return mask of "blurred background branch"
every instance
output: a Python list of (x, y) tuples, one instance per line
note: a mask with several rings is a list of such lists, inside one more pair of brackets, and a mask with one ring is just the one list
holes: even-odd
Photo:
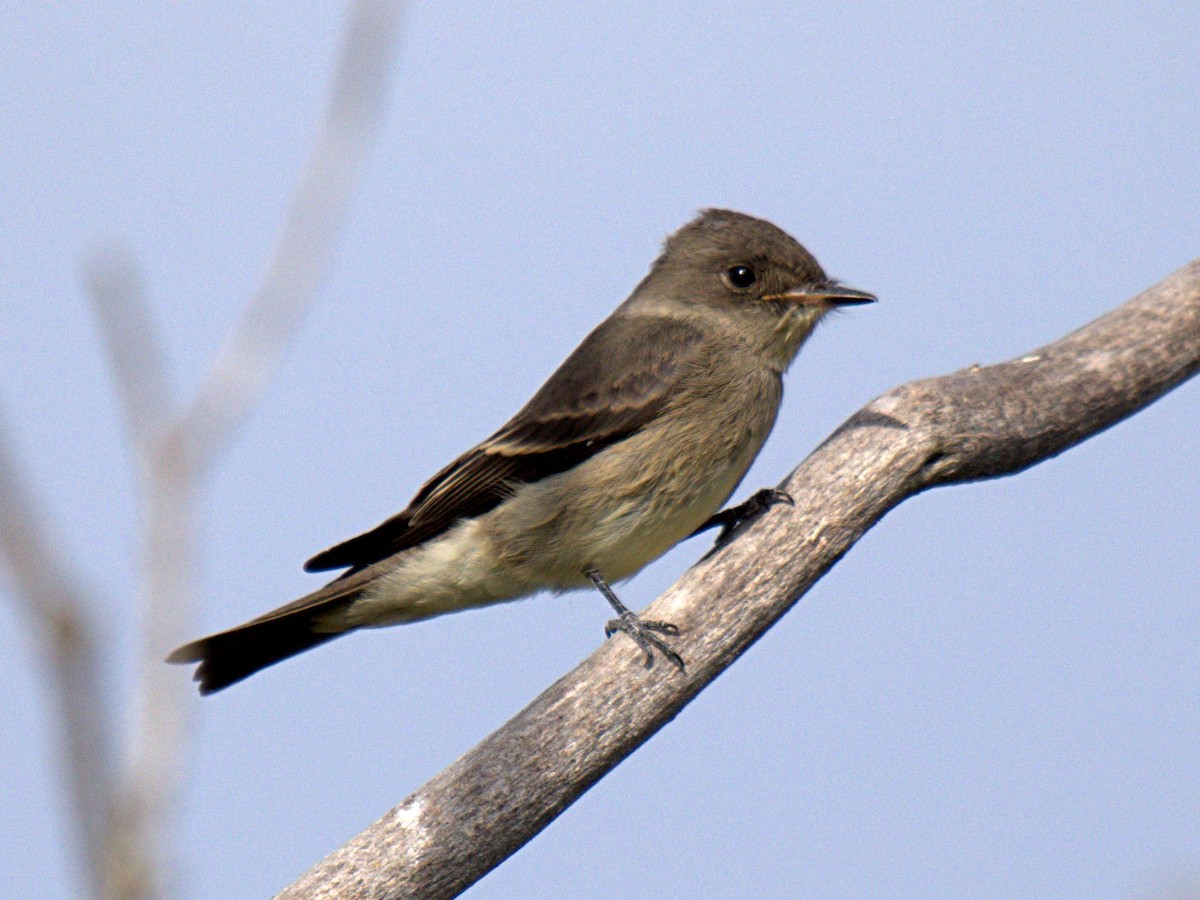
[(0, 553), (14, 583), (10, 594), (27, 620), (54, 707), (52, 711), (62, 749), (65, 793), (76, 820), (87, 878), (98, 887), (104, 867), (103, 837), (107, 830), (107, 814), (113, 765), (111, 714), (117, 705), (107, 692), (95, 618), (96, 600), (79, 582), (76, 567), (53, 535), (43, 508), (34, 497), (25, 472), (20, 471), (9, 444), (7, 422), (0, 418)]
[(190, 637), (195, 595), (196, 503), (205, 475), (260, 400), (322, 283), (352, 196), (378, 132), (398, 44), (401, 4), (392, 0), (360, 0), (352, 6), (324, 118), (259, 289), (226, 340), (192, 402), (175, 417), (162, 345), (136, 264), (119, 249), (99, 253), (86, 266), (86, 284), (105, 345), (134, 459), (141, 507), (140, 629), (129, 731), (119, 738), (110, 731), (118, 712), (117, 699), (106, 692), (102, 648), (112, 646), (94, 627), (95, 600), (83, 592), (74, 566), (49, 536), (50, 526), (0, 431), (0, 550), (13, 574), (14, 595), (32, 622), (54, 692), (66, 750), (63, 757), (92, 893), (106, 898), (164, 897), (174, 884), (167, 871), (174, 808), (182, 780), (193, 695), (186, 683), (161, 663), (168, 650)]

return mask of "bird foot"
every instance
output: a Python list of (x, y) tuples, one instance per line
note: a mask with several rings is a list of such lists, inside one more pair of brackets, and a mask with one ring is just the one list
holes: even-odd
[(657, 634), (675, 636), (679, 635), (679, 629), (674, 624), (652, 620), (642, 620), (634, 613), (626, 609), (615, 619), (611, 620), (606, 624), (605, 631), (606, 638), (610, 638), (619, 631), (627, 634), (645, 653), (644, 668), (651, 669), (654, 664), (654, 650), (658, 651), (682, 672), (685, 672), (685, 665), (681, 656), (667, 645)]
[(719, 526), (721, 529), (714, 543), (713, 551), (726, 546), (744, 526), (752, 522), (772, 507), (779, 504), (794, 505), (794, 499), (786, 492), (775, 488), (765, 488), (758, 491), (742, 503), (716, 513), (694, 531), (692, 537), (710, 528)]
[(618, 616), (607, 623), (605, 629), (606, 638), (610, 638), (619, 631), (627, 634), (645, 653), (645, 669), (651, 669), (654, 664), (654, 650), (658, 651), (682, 672), (686, 672), (684, 661), (680, 655), (669, 647), (658, 635), (678, 636), (679, 630), (677, 626), (670, 623), (652, 620), (643, 620), (623, 604), (598, 570), (593, 567), (586, 570), (584, 574), (608, 601)]

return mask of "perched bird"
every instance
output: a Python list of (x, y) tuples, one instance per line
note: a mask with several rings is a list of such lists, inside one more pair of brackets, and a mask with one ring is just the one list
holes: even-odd
[(728, 528), (786, 495), (762, 491), (743, 506), (717, 513), (742, 479), (773, 426), (782, 395), (782, 376), (819, 320), (834, 307), (872, 302), (875, 297), (832, 281), (804, 247), (770, 222), (727, 210), (709, 209), (670, 236), (647, 275), (624, 302), (582, 342), (528, 403), (500, 430), (431, 477), (404, 510), (375, 528), (317, 554), (304, 565), (307, 571), (347, 569), (326, 587), (239, 626), (192, 642), (171, 653), (169, 663), (200, 663), (195, 674), (202, 694), (220, 690), (258, 670), (356, 629), (399, 624), (521, 597), (545, 589), (559, 591), (595, 585), (619, 614), (605, 631), (627, 633), (642, 647), (651, 666), (655, 648), (682, 669), (683, 661), (659, 636), (677, 633), (669, 623), (643, 621), (622, 605), (609, 584), (630, 577), (684, 538), (715, 524)]

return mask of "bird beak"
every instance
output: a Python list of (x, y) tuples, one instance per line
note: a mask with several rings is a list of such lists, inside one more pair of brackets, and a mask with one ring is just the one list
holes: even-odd
[(840, 306), (859, 305), (876, 302), (877, 296), (831, 281), (822, 283), (803, 285), (781, 293), (765, 296), (764, 300), (776, 300), (790, 303), (800, 306)]

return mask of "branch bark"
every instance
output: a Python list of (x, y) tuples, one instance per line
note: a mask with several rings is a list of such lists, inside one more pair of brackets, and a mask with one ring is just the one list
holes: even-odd
[(1141, 409), (1200, 370), (1200, 258), (1121, 307), (1060, 340), (1011, 361), (899, 386), (869, 403), (835, 431), (780, 485), (795, 498), (795, 507), (776, 506), (727, 547), (701, 561), (644, 612), (647, 617), (677, 623), (682, 635), (675, 645), (689, 665), (686, 676), (664, 666), (643, 670), (641, 652), (629, 641), (612, 639), (542, 694), (512, 720), (282, 892), (283, 898), (410, 897), (454, 897), (512, 854), (667, 722), (781, 617), (892, 507), (929, 487), (1013, 474), (1059, 453)]

